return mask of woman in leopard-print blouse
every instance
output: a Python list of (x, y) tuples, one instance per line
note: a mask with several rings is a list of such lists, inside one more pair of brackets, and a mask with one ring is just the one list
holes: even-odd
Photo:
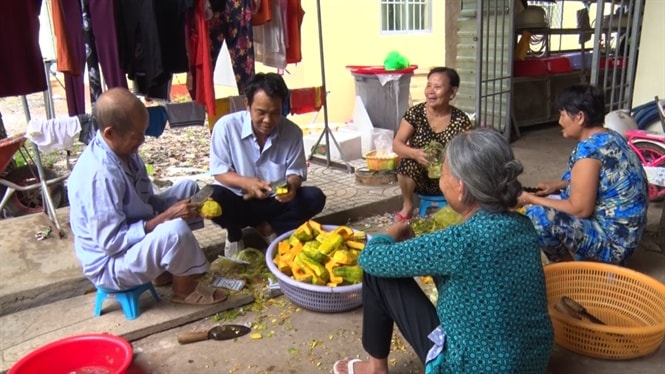
[(401, 122), (393, 143), (393, 151), (402, 157), (397, 170), (399, 183), (403, 199), (403, 206), (401, 211), (396, 212), (394, 218), (396, 222), (408, 220), (412, 217), (415, 206), (414, 194), (431, 195), (441, 195), (438, 184), (438, 179), (429, 179), (426, 166), (428, 162), (423, 148), (427, 146), (432, 140), (439, 142), (444, 146), (457, 134), (472, 129), (473, 125), (465, 113), (451, 105), (450, 102), (455, 96), (459, 87), (460, 77), (454, 69), (443, 67), (434, 67), (428, 74), (428, 81), (425, 91), (426, 102), (414, 106), (408, 109)]

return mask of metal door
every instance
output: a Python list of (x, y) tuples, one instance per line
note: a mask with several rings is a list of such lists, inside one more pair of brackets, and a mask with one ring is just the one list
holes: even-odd
[(467, 112), (475, 114), (475, 120), (478, 126), (492, 127), (502, 132), (506, 138), (510, 138), (511, 127), (510, 120), (513, 50), (514, 39), (513, 34), (513, 0), (462, 0), (462, 7), (458, 23), (457, 69), (462, 80), (456, 105)]
[(591, 76), (591, 83), (604, 88), (607, 111), (631, 108), (638, 54), (644, 6), (644, 0), (616, 0), (612, 1), (598, 0), (596, 6), (596, 21)]

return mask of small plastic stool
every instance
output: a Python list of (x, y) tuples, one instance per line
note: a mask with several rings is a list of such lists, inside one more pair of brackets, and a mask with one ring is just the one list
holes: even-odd
[(155, 300), (159, 301), (160, 299), (151, 281), (150, 282), (128, 290), (121, 291), (108, 289), (101, 287), (97, 287), (94, 314), (95, 317), (100, 316), (102, 307), (104, 301), (109, 295), (113, 295), (120, 304), (127, 319), (130, 320), (136, 319), (140, 314), (139, 303), (139, 299), (142, 294), (147, 291), (150, 291)]
[(422, 195), (418, 195), (420, 201), (419, 210), (419, 217), (425, 217), (429, 208), (441, 208), (447, 205), (446, 201), (444, 196), (440, 196)]

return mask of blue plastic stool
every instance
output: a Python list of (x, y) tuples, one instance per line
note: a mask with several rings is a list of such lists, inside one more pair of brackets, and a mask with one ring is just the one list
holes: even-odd
[(446, 201), (444, 196), (440, 196), (422, 195), (418, 195), (420, 201), (419, 210), (419, 217), (425, 217), (429, 208), (441, 208), (447, 205)]
[(97, 290), (95, 303), (94, 316), (100, 316), (102, 307), (104, 301), (109, 295), (113, 295), (120, 304), (127, 319), (132, 320), (137, 318), (140, 314), (139, 303), (139, 299), (142, 294), (147, 291), (150, 291), (155, 300), (159, 301), (160, 299), (151, 281), (150, 282), (128, 290), (121, 291), (108, 289), (101, 287), (97, 287)]

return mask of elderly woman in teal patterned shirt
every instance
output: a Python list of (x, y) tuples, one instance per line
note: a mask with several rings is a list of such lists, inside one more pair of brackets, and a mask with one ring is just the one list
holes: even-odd
[[(648, 200), (647, 179), (638, 157), (629, 147), (625, 139), (619, 134), (603, 127), (605, 106), (603, 93), (598, 87), (587, 85), (576, 85), (568, 88), (561, 93), (556, 104), (560, 112), (559, 122), (564, 137), (575, 139), (579, 141), (569, 158), (567, 170), (560, 181), (537, 184), (539, 191), (535, 194), (524, 193), (520, 198), (520, 204), (528, 204), (526, 212), (541, 236), (541, 246), (550, 261), (563, 261), (575, 258), (621, 264), (633, 253), (646, 227)], [(560, 193), (560, 199), (552, 199), (545, 196)]]
[[(451, 140), (447, 148), (439, 186), (452, 209), (461, 214), (463, 222), (445, 229), (415, 237), (408, 223), (395, 223), (382, 234), (371, 239), (358, 260), (364, 270), (362, 343), (369, 356), (368, 361), (342, 359), (334, 364), (334, 373), (387, 373), (393, 325), (397, 326), (422, 362), (427, 373), (545, 373), (553, 343), (553, 331), (547, 308), (545, 284), (536, 231), (528, 218), (512, 211), (523, 188), (517, 179), (523, 167), (514, 157), (508, 142), (496, 131), (481, 128), (460, 134)], [(435, 307), (412, 277), (431, 275), (439, 294)]]

